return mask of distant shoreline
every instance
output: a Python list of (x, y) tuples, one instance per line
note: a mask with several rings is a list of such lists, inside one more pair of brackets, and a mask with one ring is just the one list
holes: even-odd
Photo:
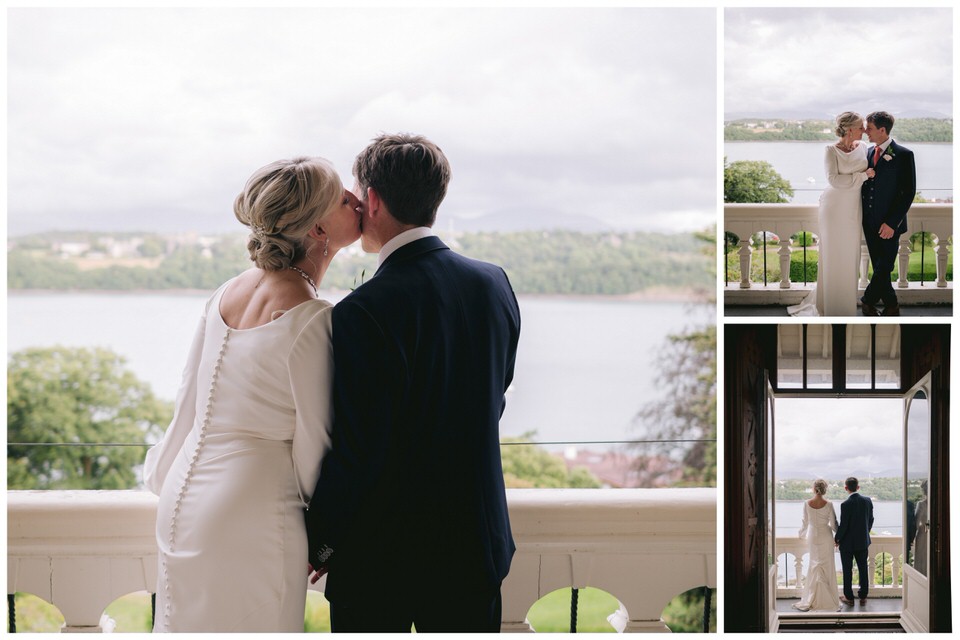
[[(655, 288), (626, 294), (583, 294), (517, 293), (518, 298), (553, 300), (584, 300), (607, 301), (642, 302), (701, 303), (704, 295), (692, 289), (668, 289)], [(7, 289), (7, 296), (21, 296), (25, 297), (45, 295), (110, 295), (123, 296), (127, 295), (148, 296), (152, 295), (195, 296), (199, 297), (212, 295), (214, 289), (133, 289), (129, 290), (103, 289)], [(342, 297), (350, 294), (348, 290), (320, 289), (320, 297)]]

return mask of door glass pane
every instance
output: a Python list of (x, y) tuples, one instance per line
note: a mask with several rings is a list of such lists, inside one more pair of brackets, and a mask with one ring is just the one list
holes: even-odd
[(899, 325), (876, 325), (876, 389), (901, 389), (900, 365), (901, 333)]
[(929, 530), (928, 492), (930, 449), (930, 425), (929, 402), (923, 390), (918, 390), (910, 403), (907, 418), (907, 452), (906, 507), (907, 563), (923, 575), (927, 575), (928, 560)]
[(851, 389), (872, 389), (871, 370), (872, 348), (871, 326), (863, 324), (847, 324), (846, 329), (846, 388)]
[(833, 362), (832, 325), (824, 324), (807, 326), (807, 361), (808, 365), (807, 380), (807, 389), (813, 389), (833, 388)]
[(799, 389), (803, 387), (803, 356), (802, 352), (803, 342), (802, 336), (803, 328), (801, 324), (777, 325), (778, 341), (777, 388), (782, 389)]

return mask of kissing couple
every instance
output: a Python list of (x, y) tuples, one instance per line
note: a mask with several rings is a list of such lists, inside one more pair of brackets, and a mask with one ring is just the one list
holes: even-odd
[[(225, 282), (207, 302), (190, 349), (171, 424), (146, 457), (143, 482), (159, 497), (157, 516), (158, 573), (154, 631), (239, 632), (303, 632), (308, 573), (314, 583), (325, 574), (333, 631), (373, 632), (500, 631), (501, 587), (515, 550), (508, 514), (499, 448), (499, 422), (513, 375), (520, 325), (518, 302), (502, 268), (454, 254), (431, 230), (450, 179), (450, 167), (442, 149), (420, 135), (380, 135), (354, 160), (354, 190), (347, 191), (330, 163), (318, 157), (275, 162), (256, 171), (234, 202), (234, 216), (251, 230), (247, 246), (254, 267)], [(317, 297), (324, 274), (337, 252), (360, 238), (363, 251), (379, 254), (376, 274), (334, 306)]]
[[(913, 152), (889, 137), (896, 119), (884, 110), (870, 113), (865, 120), (856, 112), (848, 111), (836, 116), (835, 133), (840, 139), (825, 148), (825, 168), (828, 184), (820, 197), (818, 213), (819, 233), (819, 265), (816, 285), (799, 305), (788, 307), (789, 314), (796, 316), (855, 316), (856, 309), (862, 230), (873, 268), (873, 275), (860, 301), (863, 316), (900, 316), (900, 307), (890, 278), (898, 255), (900, 236), (907, 231), (907, 215), (916, 194), (916, 172)], [(861, 142), (865, 132), (872, 145)]]
[[(857, 477), (848, 477), (844, 484), (849, 497), (841, 504), (841, 516), (838, 524), (832, 501), (824, 499), (828, 489), (827, 481), (819, 478), (812, 486), (814, 497), (804, 503), (801, 528), (798, 536), (806, 541), (809, 561), (800, 602), (791, 606), (802, 611), (817, 610), (836, 611), (840, 609), (840, 603), (850, 606), (855, 605), (852, 587), (852, 565), (856, 561), (859, 577), (859, 588), (858, 597), (862, 606), (867, 602), (871, 575), (868, 568), (869, 548), (871, 543), (870, 532), (874, 521), (872, 500), (859, 493), (860, 487)], [(843, 595), (838, 595), (836, 578), (835, 551), (839, 550), (843, 575)]]

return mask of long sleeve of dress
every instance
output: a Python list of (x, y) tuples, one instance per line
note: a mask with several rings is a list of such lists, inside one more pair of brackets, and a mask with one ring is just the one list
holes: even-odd
[(173, 418), (161, 441), (148, 450), (143, 467), (144, 483), (148, 490), (159, 495), (167, 475), (187, 436), (193, 427), (196, 416), (197, 388), (197, 374), (202, 354), (206, 327), (206, 318), (209, 311), (209, 300), (200, 318), (183, 372), (180, 386), (178, 390)]
[(828, 522), (831, 532), (835, 535), (838, 528), (838, 524), (834, 507), (835, 506), (831, 503), (827, 506), (829, 507)]
[(304, 327), (291, 349), (288, 359), (288, 368), (296, 413), (292, 450), (293, 464), (299, 488), (299, 494), (304, 506), (308, 505), (319, 476), (322, 458), (329, 447), (333, 415), (332, 390), (333, 378), (332, 307), (326, 307), (315, 315)]
[(839, 164), (837, 151), (833, 147), (833, 145), (828, 145), (825, 149), (825, 171), (828, 182), (834, 188), (846, 189), (859, 188), (867, 178), (865, 171), (852, 174), (842, 174), (839, 170)]
[(808, 509), (805, 503), (802, 510), (802, 519), (801, 528), (798, 535), (801, 539), (807, 538), (806, 537), (809, 525), (808, 513)]

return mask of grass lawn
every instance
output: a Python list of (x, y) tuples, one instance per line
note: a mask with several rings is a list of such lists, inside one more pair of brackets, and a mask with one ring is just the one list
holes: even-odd
[[(578, 632), (615, 632), (606, 618), (620, 607), (615, 597), (599, 589), (587, 588), (579, 591), (578, 612)], [(569, 632), (571, 589), (560, 589), (541, 598), (527, 614), (530, 622), (538, 632)], [(16, 598), (18, 632), (59, 632), (64, 618), (56, 608), (37, 597), (29, 594), (17, 593)], [(107, 607), (106, 613), (117, 622), (115, 632), (147, 632), (151, 631), (150, 596), (145, 591), (122, 596)], [(699, 603), (687, 604), (679, 597), (670, 602), (662, 615), (673, 631), (698, 631), (702, 612), (702, 598)], [(322, 594), (308, 590), (304, 629), (308, 632), (330, 632), (329, 605)], [(716, 612), (714, 595), (712, 611), (712, 625), (715, 630)]]

